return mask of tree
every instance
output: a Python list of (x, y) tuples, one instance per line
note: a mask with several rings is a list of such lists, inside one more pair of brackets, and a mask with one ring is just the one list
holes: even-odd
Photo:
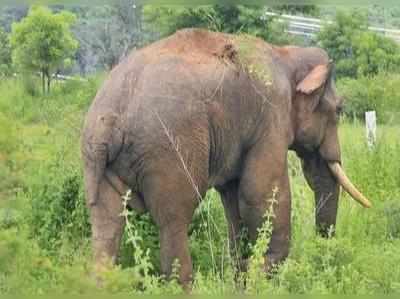
[(400, 69), (400, 47), (394, 40), (377, 34), (372, 32), (363, 32), (363, 33), (354, 37), (354, 55), (357, 68), (357, 76), (363, 76), (376, 75), (381, 72), (398, 72)]
[(322, 48), (326, 49), (331, 59), (335, 61), (337, 65), (337, 74), (340, 76), (355, 77), (357, 74), (357, 67), (354, 58), (354, 37), (368, 30), (368, 22), (366, 14), (357, 11), (353, 11), (349, 13), (340, 10), (337, 14), (333, 23), (325, 25), (317, 36), (317, 42)]
[(231, 33), (248, 33), (259, 37), (276, 44), (286, 44), (293, 41), (285, 31), (286, 27), (286, 23), (277, 22), (276, 18), (265, 15), (265, 7), (260, 5), (207, 5), (194, 7), (176, 6), (146, 7), (145, 14), (146, 20), (148, 24), (153, 24), (153, 30), (160, 33), (161, 37), (172, 33), (179, 29), (191, 27), (205, 28), (210, 30)]
[(78, 61), (82, 69), (90, 57), (87, 53), (92, 53), (96, 57), (99, 64), (107, 69), (111, 69), (117, 64), (133, 49), (143, 44), (142, 21), (142, 7), (137, 4), (135, 0), (117, 0), (110, 5), (99, 7), (93, 9), (87, 10), (87, 16), (81, 19), (79, 25), (74, 30), (80, 43), (80, 47), (78, 53)]
[(353, 77), (370, 75), (374, 75), (381, 71), (388, 72), (398, 70), (400, 66), (400, 47), (391, 39), (377, 34), (368, 30), (368, 19), (365, 13), (357, 11), (346, 12), (340, 11), (336, 16), (334, 22), (330, 24), (326, 24), (317, 36), (317, 41), (320, 46), (328, 51), (329, 55), (336, 63), (338, 76), (343, 77)]
[(33, 6), (30, 10), (27, 17), (23, 19), (18, 23), (14, 23), (12, 27), (11, 42), (13, 51), (12, 55), (13, 61), (20, 69), (33, 72), (39, 71), (41, 75), (43, 92), (50, 92), (52, 73), (67, 64), (73, 56), (78, 46), (78, 43), (73, 36), (70, 29), (71, 25), (75, 22), (75, 15), (64, 11), (53, 15), (50, 9), (40, 6)]
[(300, 14), (306, 16), (315, 17), (319, 17), (320, 15), (320, 9), (318, 6), (311, 4), (304, 5), (298, 4), (282, 4), (284, 5), (273, 6), (271, 10), (282, 13), (296, 15)]
[(11, 55), (11, 48), (8, 35), (0, 26), (0, 76), (2, 76), (9, 75), (11, 71), (11, 66), (12, 62)]

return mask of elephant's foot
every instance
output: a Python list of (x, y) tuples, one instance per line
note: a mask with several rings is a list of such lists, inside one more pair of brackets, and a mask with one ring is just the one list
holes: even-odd
[(179, 228), (179, 226), (171, 225), (174, 227), (165, 227), (160, 230), (161, 248), (160, 252), (161, 256), (161, 269), (167, 278), (167, 279), (174, 278), (173, 275), (177, 273), (177, 279), (185, 291), (190, 291), (192, 284), (192, 263), (189, 251), (188, 243), (187, 230), (186, 226)]
[(285, 261), (286, 257), (286, 255), (276, 254), (267, 254), (264, 258), (264, 271), (266, 274), (267, 278), (272, 278), (273, 275), (276, 274), (277, 271), (280, 265)]
[(96, 286), (100, 289), (104, 287), (104, 278), (108, 272), (112, 270), (115, 264), (116, 263), (109, 258), (104, 258), (100, 260), (95, 260), (91, 268), (89, 276), (95, 282)]

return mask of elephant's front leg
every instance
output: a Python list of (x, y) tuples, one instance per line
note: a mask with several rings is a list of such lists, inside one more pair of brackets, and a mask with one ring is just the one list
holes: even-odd
[(246, 163), (245, 171), (242, 178), (240, 188), (240, 201), (239, 203), (241, 216), (248, 227), (250, 239), (255, 243), (258, 233), (258, 229), (264, 224), (266, 212), (272, 207), (273, 216), (272, 219), (272, 233), (270, 243), (268, 249), (266, 247), (265, 269), (269, 273), (273, 266), (284, 260), (288, 256), (290, 239), (290, 222), (291, 200), (290, 189), (287, 166), (287, 151), (277, 152), (257, 155), (253, 154)]

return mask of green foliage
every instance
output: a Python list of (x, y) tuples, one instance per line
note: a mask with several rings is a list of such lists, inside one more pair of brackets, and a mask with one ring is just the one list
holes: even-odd
[(400, 113), (400, 96), (398, 91), (398, 87), (400, 83), (400, 75), (394, 74), (381, 73), (372, 77), (361, 77), (357, 79), (347, 78), (343, 78), (337, 82), (338, 89), (345, 100), (344, 111), (346, 117), (353, 119), (355, 118), (362, 119), (364, 118), (364, 112), (374, 110), (377, 112), (377, 118), (379, 123), (399, 123), (398, 121)]
[[(268, 200), (270, 201), (270, 206), (265, 213), (264, 218), (264, 222), (258, 230), (258, 234), (257, 239), (255, 243), (252, 247), (252, 253), (249, 259), (248, 271), (245, 275), (246, 287), (246, 291), (250, 294), (259, 294), (268, 290), (269, 285), (267, 281), (260, 281), (259, 278), (265, 275), (264, 269), (266, 260), (265, 254), (266, 250), (269, 246), (273, 230), (273, 220), (276, 216), (274, 210), (277, 204), (276, 196), (279, 191), (276, 187), (273, 191), (272, 198)], [(273, 269), (270, 270), (274, 271)]]
[(0, 229), (9, 229), (9, 228), (18, 226), (22, 221), (21, 217), (22, 217), (20, 212), (12, 208), (2, 208), (4, 209), (0, 209)]
[(190, 249), (193, 256), (194, 268), (200, 271), (208, 272), (215, 275), (222, 266), (226, 263), (228, 256), (227, 231), (227, 226), (225, 222), (225, 217), (219, 195), (215, 190), (210, 190), (207, 194), (205, 198), (196, 211), (189, 229), (190, 241)]
[(317, 40), (320, 46), (328, 51), (329, 57), (336, 62), (337, 66), (338, 75), (355, 76), (356, 74), (355, 66), (352, 64), (353, 48), (353, 40), (354, 36), (366, 31), (368, 26), (366, 15), (358, 11), (352, 11), (351, 13), (340, 11), (337, 14), (333, 23), (325, 25), (317, 36)]
[(45, 253), (34, 240), (29, 238), (25, 229), (16, 229), (0, 230), (0, 267), (2, 270), (0, 273), (0, 293), (5, 294), (10, 293), (24, 295), (38, 294), (61, 293), (78, 294), (90, 292), (96, 291), (96, 282), (87, 275), (91, 270), (86, 258), (82, 252), (75, 251), (73, 255), (66, 261), (61, 266), (49, 257)]
[[(122, 198), (123, 211), (120, 216), (124, 218), (125, 222), (125, 243), (131, 245), (131, 251), (129, 252), (132, 256), (132, 263), (130, 271), (136, 282), (136, 287), (141, 289), (148, 290), (153, 287), (154, 283), (158, 283), (159, 279), (154, 276), (154, 267), (151, 260), (151, 254), (150, 256), (151, 246), (144, 247), (145, 243), (146, 234), (139, 230), (141, 228), (136, 221), (130, 221), (135, 216), (135, 212), (128, 209), (128, 203), (131, 198), (131, 189)], [(132, 283), (132, 279), (130, 279), (130, 283)]]
[(71, 33), (70, 28), (75, 21), (74, 15), (67, 12), (62, 12), (57, 14), (53, 14), (50, 9), (39, 6), (33, 6), (30, 10), (28, 16), (18, 23), (13, 24), (11, 39), (11, 43), (13, 50), (13, 61), (20, 69), (35, 72), (41, 72), (43, 80), (43, 91), (45, 91), (45, 78), (47, 78), (47, 90), (49, 93), (52, 74), (59, 68), (63, 67), (66, 63), (74, 54), (78, 46), (78, 43)]
[(146, 20), (148, 24), (153, 24), (153, 31), (160, 31), (162, 37), (171, 34), (180, 29), (194, 27), (205, 28), (210, 30), (231, 33), (248, 33), (262, 38), (272, 43), (279, 44), (286, 44), (293, 41), (285, 31), (286, 27), (285, 23), (278, 22), (275, 18), (264, 16), (265, 9), (263, 6), (247, 5), (209, 5), (205, 6), (186, 7), (182, 6), (146, 6), (144, 12)]
[[(12, 176), (11, 174), (15, 167), (13, 152), (18, 149), (18, 144), (19, 140), (16, 135), (17, 135), (17, 128), (14, 122), (1, 112), (0, 113), (0, 202), (4, 196), (5, 198), (10, 190), (17, 186), (17, 179)], [(3, 221), (0, 217), (0, 226)], [(9, 220), (3, 220), (6, 222)]]
[(48, 184), (37, 186), (33, 185), (28, 195), (31, 207), (30, 212), (27, 216), (27, 220), (31, 228), (32, 233), (40, 246), (48, 250), (52, 250), (59, 249), (63, 242), (68, 242), (74, 246), (78, 246), (83, 240), (89, 236), (89, 225), (85, 199), (81, 182), (83, 177), (73, 168), (67, 168), (59, 162), (63, 160), (58, 158), (56, 164), (46, 167), (46, 174), (38, 173), (38, 177), (43, 179), (48, 175)]
[(161, 37), (169, 35), (180, 29), (185, 28), (197, 27), (206, 28), (217, 30), (220, 25), (218, 20), (215, 19), (214, 11), (211, 6), (199, 6), (186, 8), (181, 6), (152, 6), (148, 5), (144, 7), (144, 16), (147, 24), (152, 27), (153, 31), (159, 31)]
[(336, 16), (335, 21), (331, 24), (326, 24), (317, 36), (317, 42), (322, 48), (326, 49), (331, 59), (335, 60), (338, 76), (343, 77), (351, 77), (375, 75), (381, 72), (394, 72), (400, 70), (400, 47), (391, 39), (377, 34), (368, 30), (368, 20), (367, 15), (363, 12), (354, 10), (350, 12), (339, 11)]
[(398, 72), (400, 69), (400, 48), (394, 40), (371, 32), (364, 32), (354, 37), (354, 50), (355, 62), (357, 65), (357, 75), (360, 76), (376, 75), (380, 72)]
[[(135, 215), (129, 211), (129, 215), (122, 215), (124, 216), (128, 216), (126, 220), (134, 226), (134, 238), (140, 239), (141, 247), (150, 250), (145, 254), (148, 254), (152, 263), (150, 271), (152, 273), (160, 273), (160, 259), (159, 254), (160, 250), (159, 237), (159, 233), (158, 229), (152, 220), (149, 214)], [(137, 259), (134, 254), (136, 250), (135, 244), (130, 240), (132, 237), (128, 231), (129, 225), (127, 225), (121, 246), (121, 253), (119, 257), (119, 262), (123, 268), (127, 268), (132, 267), (137, 264)]]
[[(29, 207), (24, 215), (25, 223), (29, 223), (30, 233), (35, 235), (40, 246), (48, 250), (58, 250), (68, 241), (72, 246), (86, 240), (89, 233), (87, 214), (83, 193), (82, 178), (80, 167), (78, 140), (83, 113), (94, 96), (98, 86), (98, 79), (92, 79), (84, 83), (78, 80), (56, 85), (52, 96), (33, 96), (27, 93), (19, 80), (8, 79), (0, 83), (0, 105), (2, 112), (0, 116), (0, 198), (16, 198), (20, 201), (24, 201), (24, 206)], [(0, 212), (5, 217), (0, 223), (12, 223), (20, 213), (12, 211), (8, 214), (7, 209)]]
[(0, 152), (4, 153), (5, 154), (9, 154), (14, 150), (18, 147), (17, 141), (16, 132), (16, 127), (14, 123), (1, 112), (0, 113)]
[(307, 5), (301, 4), (302, 5), (294, 4), (283, 4), (285, 5), (280, 5), (271, 7), (273, 11), (274, 11), (287, 14), (292, 14), (296, 15), (300, 14), (305, 16), (318, 17), (320, 16), (320, 7), (312, 4), (305, 4)]
[(8, 34), (0, 27), (0, 76), (5, 76), (10, 74), (11, 72), (12, 59), (11, 58), (11, 48)]

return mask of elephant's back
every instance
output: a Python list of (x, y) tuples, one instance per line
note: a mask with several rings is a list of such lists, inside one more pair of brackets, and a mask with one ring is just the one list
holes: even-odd
[[(165, 68), (169, 66), (174, 67), (178, 61), (189, 70), (195, 68), (201, 72), (201, 68), (208, 70), (212, 64), (221, 64), (220, 56), (229, 40), (229, 35), (198, 29), (183, 29), (170, 36), (141, 49), (134, 51), (117, 65), (109, 74), (102, 86), (99, 90), (92, 104), (92, 108), (96, 110), (100, 109), (108, 109), (112, 106), (121, 111), (125, 111), (125, 106), (134, 95), (138, 82), (141, 78), (144, 70)], [(156, 76), (151, 79), (157, 81), (167, 79)]]

